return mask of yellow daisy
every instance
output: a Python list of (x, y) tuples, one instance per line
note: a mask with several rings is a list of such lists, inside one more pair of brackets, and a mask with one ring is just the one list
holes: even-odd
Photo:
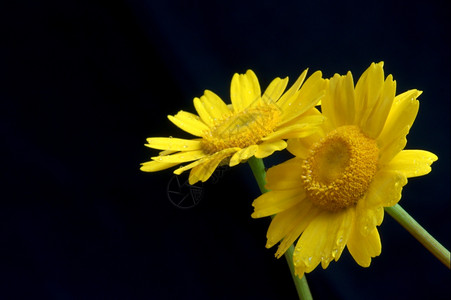
[(312, 109), (324, 95), (327, 82), (319, 71), (315, 72), (303, 84), (308, 70), (305, 70), (290, 89), (283, 93), (288, 83), (288, 78), (283, 79), (277, 78), (271, 82), (262, 97), (258, 80), (253, 71), (249, 70), (244, 74), (235, 74), (232, 79), (230, 92), (231, 100), (231, 105), (227, 105), (213, 92), (206, 90), (201, 98), (194, 98), (194, 105), (198, 115), (183, 111), (179, 111), (176, 115), (168, 117), (177, 127), (199, 138), (189, 140), (169, 137), (148, 138), (146, 146), (156, 149), (163, 150), (159, 156), (152, 157), (151, 161), (143, 163), (141, 167), (141, 171), (152, 172), (162, 170), (187, 162), (192, 162), (177, 169), (173, 173), (178, 174), (191, 169), (188, 183), (193, 184), (199, 181), (206, 181), (211, 175), (218, 165), (228, 163), (231, 167), (253, 156), (260, 158), (266, 157), (279, 150), (286, 148), (287, 144), (284, 139), (295, 137), (303, 137), (313, 133), (323, 120), (322, 116), (311, 114)]
[(403, 150), (407, 142), (406, 137), (418, 112), (420, 91), (412, 89), (395, 97), (396, 84), (391, 75), (384, 79), (383, 62), (371, 66), (362, 74), (355, 87), (350, 71), (344, 77), (337, 74), (330, 80), (321, 108), (326, 120), (316, 133), (305, 138), (288, 140), (288, 149), (295, 157), (268, 170), (266, 187), (269, 191), (252, 202), (255, 210), (251, 217), (257, 218), (275, 215), (267, 232), (267, 249), (280, 242), (276, 257), (280, 257), (298, 238), (293, 256), (296, 273), (301, 278), (305, 272), (311, 272), (320, 263), (325, 269), (332, 260), (339, 260), (345, 245), (359, 266), (368, 267), (372, 258), (381, 253), (381, 241), (376, 227), (382, 223), (385, 207), (393, 206), (400, 200), (402, 187), (407, 183), (407, 178), (424, 175), (430, 172), (430, 166), (438, 157), (429, 151), (415, 150)]

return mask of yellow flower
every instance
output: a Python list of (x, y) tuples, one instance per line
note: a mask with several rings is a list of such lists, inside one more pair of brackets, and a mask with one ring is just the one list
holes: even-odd
[(219, 164), (228, 164), (232, 167), (253, 156), (260, 158), (267, 157), (275, 151), (285, 149), (287, 145), (284, 139), (295, 137), (303, 137), (313, 133), (323, 121), (323, 117), (310, 114), (313, 108), (324, 95), (327, 82), (322, 76), (321, 72), (316, 72), (303, 83), (307, 73), (306, 69), (290, 89), (283, 93), (288, 82), (288, 78), (283, 79), (277, 78), (272, 81), (262, 96), (258, 80), (253, 71), (249, 70), (244, 75), (235, 74), (232, 79), (230, 92), (232, 105), (227, 105), (213, 92), (206, 90), (201, 98), (194, 98), (194, 105), (198, 115), (183, 111), (179, 111), (176, 115), (168, 117), (177, 127), (199, 138), (189, 140), (176, 138), (148, 138), (146, 146), (164, 151), (150, 161), (142, 164), (141, 171), (152, 172), (162, 170), (187, 162), (191, 163), (175, 170), (174, 174), (179, 174), (190, 169), (189, 184), (207, 180)]
[(296, 273), (301, 278), (305, 272), (311, 272), (320, 263), (325, 269), (332, 260), (339, 260), (345, 245), (359, 266), (368, 267), (372, 258), (381, 253), (381, 241), (376, 227), (382, 223), (385, 207), (393, 206), (400, 200), (402, 187), (407, 183), (407, 178), (424, 175), (430, 172), (430, 166), (438, 157), (432, 153), (420, 150), (403, 150), (407, 142), (406, 137), (418, 112), (419, 103), (417, 99), (422, 91), (410, 90), (395, 97), (396, 84), (391, 75), (384, 79), (383, 62), (369, 66), (355, 86), (350, 72), (345, 76), (336, 75), (330, 79), (321, 108), (326, 120), (316, 133), (305, 138), (288, 140), (288, 149), (295, 157), (268, 170), (266, 188), (270, 191), (257, 198), (253, 204), (255, 210), (251, 217), (258, 218), (275, 214), (267, 233), (267, 249), (281, 241), (275, 257), (279, 257), (297, 240), (293, 256)]

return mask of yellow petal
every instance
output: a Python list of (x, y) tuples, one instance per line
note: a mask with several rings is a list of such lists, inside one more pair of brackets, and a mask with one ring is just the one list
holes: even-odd
[(258, 145), (258, 148), (254, 155), (258, 158), (262, 158), (267, 157), (273, 154), (274, 151), (278, 151), (282, 150), (286, 148), (287, 144), (285, 141), (281, 140), (276, 140), (278, 141), (270, 142), (266, 142)]
[(377, 64), (372, 63), (369, 68), (365, 71), (359, 79), (356, 85), (355, 92), (356, 99), (355, 105), (356, 113), (356, 117), (355, 121), (357, 125), (365, 124), (365, 120), (367, 120), (373, 109), (376, 104), (381, 92), (384, 81), (383, 61)]
[(253, 102), (258, 100), (261, 96), (261, 92), (259, 83), (257, 78), (255, 74), (252, 70), (248, 70), (245, 74), (234, 74), (231, 84), (230, 94), (233, 107), (235, 112), (239, 112), (243, 110), (249, 106)]
[(323, 137), (325, 136), (325, 133), (321, 129), (317, 131), (317, 132), (304, 138), (290, 139), (287, 142), (287, 150), (291, 153), (297, 157), (305, 159), (306, 158), (310, 155), (310, 150), (313, 144), (317, 142)]
[(198, 114), (204, 123), (210, 127), (213, 127), (214, 125), (214, 117), (210, 115), (206, 108), (202, 102), (199, 98), (194, 98), (193, 102), (196, 110)]
[(203, 136), (204, 132), (208, 131), (209, 127), (204, 123), (200, 120), (199, 116), (183, 111), (180, 111), (174, 116), (169, 115), (168, 117), (170, 121), (183, 130), (189, 133), (199, 137)]
[(202, 151), (204, 150), (193, 150), (195, 151), (180, 152), (172, 155), (151, 157), (153, 158), (152, 159), (159, 162), (172, 163), (179, 163), (191, 161), (199, 159), (204, 157), (208, 155)]
[(248, 159), (254, 155), (257, 151), (258, 149), (258, 145), (252, 145), (248, 147), (247, 147), (236, 152), (231, 158), (229, 164), (230, 167), (234, 166), (238, 164), (242, 161), (244, 161)]
[[(387, 118), (386, 122), (379, 136), (377, 137), (378, 145), (383, 155), (380, 161), (384, 163), (388, 162), (400, 151), (399, 146), (403, 144), (406, 136), (416, 117), (419, 107), (419, 103), (417, 99), (421, 92), (417, 90), (410, 90), (395, 97), (395, 99)], [(383, 153), (387, 151), (387, 155)], [(395, 151), (397, 148), (399, 151)]]
[(308, 71), (308, 68), (301, 73), (301, 74), (296, 81), (280, 98), (277, 102), (278, 106), (282, 108), (282, 107), (286, 108), (290, 106), (291, 106), (292, 101), (296, 100), (293, 97), (298, 91), (305, 79)]
[(162, 150), (181, 151), (188, 151), (197, 150), (201, 148), (201, 144), (200, 140), (190, 140), (175, 138), (148, 138), (147, 140), (148, 144), (144, 145), (151, 148)]
[(400, 172), (383, 169), (376, 174), (364, 198), (359, 200), (356, 207), (356, 220), (355, 225), (362, 236), (366, 236), (372, 232), (376, 227), (382, 223), (384, 216), (384, 211), (383, 207), (392, 206), (396, 204), (401, 198), (402, 187), (407, 183), (406, 176)]
[(422, 150), (403, 150), (396, 155), (385, 168), (386, 170), (390, 170), (402, 172), (407, 178), (420, 176), (428, 174), (431, 170), (431, 164), (439, 158), (436, 155), (430, 152)]
[(205, 109), (213, 119), (214, 121), (219, 120), (228, 116), (231, 112), (227, 105), (223, 102), (221, 98), (214, 93), (208, 90), (204, 90), (204, 94), (200, 99), (200, 100), (203, 105)]
[(232, 155), (235, 152), (240, 150), (240, 148), (227, 148), (229, 149), (222, 150), (212, 155), (210, 155), (195, 161), (185, 166), (183, 166), (175, 170), (174, 169), (174, 174), (180, 175), (181, 173), (185, 171), (193, 168), (197, 166), (205, 163), (213, 159), (217, 159), (215, 158), (220, 157), (223, 159), (227, 157)]
[(322, 73), (319, 71), (317, 71), (308, 78), (299, 91), (294, 94), (289, 100), (282, 104), (278, 102), (280, 108), (282, 112), (281, 117), (281, 125), (291, 121), (315, 106), (321, 99), (325, 94), (325, 89), (327, 86), (327, 81), (322, 78)]
[[(311, 201), (304, 199), (304, 201), (300, 201), (297, 205), (291, 208), (276, 215), (272, 222), (280, 215), (279, 221), (273, 225), (273, 229), (269, 230), (267, 235), (268, 241), (266, 247), (271, 246), (280, 239), (278, 235), (275, 234), (277, 230), (283, 230), (288, 231), (284, 235), (275, 255), (278, 259), (281, 257), (302, 233), (305, 229), (318, 214), (320, 210), (312, 205)], [(291, 218), (288, 214), (288, 212), (293, 210), (297, 213), (295, 218)], [(281, 220), (283, 216), (290, 217), (285, 221)], [(291, 219), (291, 225), (287, 222)], [(275, 226), (281, 226), (278, 228)]]
[(304, 116), (299, 119), (296, 123), (288, 126), (284, 126), (279, 128), (275, 131), (267, 136), (262, 138), (263, 141), (273, 141), (282, 139), (297, 138), (302, 138), (310, 135), (316, 132), (318, 128), (324, 121), (324, 117), (320, 115), (312, 115), (310, 116)]
[[(382, 140), (378, 141), (378, 146), (380, 150), (379, 159), (379, 163), (382, 165), (389, 163), (392, 159), (396, 155), (406, 147), (407, 141), (406, 137), (410, 129), (409, 125), (404, 127), (397, 132), (392, 134), (390, 137), (391, 140)], [(383, 145), (380, 145), (379, 142), (383, 143)]]
[(396, 204), (401, 198), (401, 194), (403, 186), (408, 183), (406, 177), (403, 173), (394, 171), (385, 170), (381, 170), (376, 174), (371, 183), (369, 187), (365, 198), (358, 202), (364, 203), (364, 207), (374, 208), (380, 206), (388, 207)]
[(396, 91), (396, 83), (397, 82), (393, 81), (392, 75), (389, 75), (381, 87), (379, 96), (376, 99), (374, 104), (371, 109), (369, 108), (367, 112), (368, 114), (366, 117), (361, 119), (360, 123), (360, 127), (364, 133), (368, 135), (371, 138), (377, 138), (381, 132), (386, 122), (386, 120), (393, 103)]
[(353, 222), (355, 217), (355, 211), (353, 208), (344, 209), (340, 212), (330, 213), (334, 215), (329, 221), (326, 235), (327, 239), (323, 249), (322, 248), (321, 262), (322, 268), (326, 269), (332, 260), (338, 261), (345, 247), (349, 237), (352, 227)]
[(192, 168), (190, 173), (189, 180), (189, 184), (193, 185), (194, 184), (199, 181), (206, 182), (210, 177), (222, 160), (230, 156), (237, 148), (229, 148), (231, 149), (226, 149), (211, 156), (206, 158), (202, 163)]
[(381, 252), (381, 243), (379, 235), (377, 228), (374, 228), (372, 232), (366, 236), (361, 235), (360, 230), (354, 226), (353, 230), (352, 230), (347, 243), (347, 247), (350, 253), (354, 259), (360, 266), (365, 267), (369, 267), (371, 262), (371, 258), (378, 256)]
[(323, 268), (326, 268), (332, 259), (338, 260), (346, 244), (351, 228), (354, 216), (353, 209), (344, 209), (337, 212), (322, 211), (312, 220), (299, 239), (296, 245), (293, 257), (295, 268), (302, 270), (304, 272), (311, 272), (321, 261)]
[(305, 198), (305, 192), (303, 188), (299, 188), (295, 189), (276, 191), (271, 191), (261, 195), (261, 196), (254, 200), (252, 204), (254, 208), (254, 212), (251, 216), (254, 218), (259, 218), (272, 215), (291, 207)]
[(301, 178), (303, 170), (302, 168), (303, 160), (296, 157), (291, 159), (273, 167), (269, 168), (266, 174), (267, 183), (265, 187), (269, 190), (281, 190), (297, 188), (301, 185)]
[(345, 125), (349, 125), (354, 123), (355, 113), (355, 98), (353, 78), (351, 72), (348, 72), (346, 76), (341, 76), (337, 74), (330, 80), (324, 98), (322, 99), (321, 108), (323, 113), (333, 125), (334, 128)]
[[(376, 191), (373, 195), (371, 190), (366, 196), (368, 197), (359, 200), (356, 206), (356, 217), (355, 226), (360, 229), (361, 236), (366, 236), (372, 232), (376, 227), (382, 223), (384, 215), (384, 211), (382, 203), (385, 199), (380, 199), (381, 191)], [(372, 190), (376, 189), (374, 186)]]
[(362, 236), (366, 236), (371, 233), (374, 229), (382, 223), (384, 216), (384, 210), (382, 206), (374, 207), (373, 208), (365, 207), (362, 205), (356, 207), (356, 227), (360, 229), (360, 233)]
[(211, 157), (206, 157), (199, 160), (197, 160), (185, 166), (180, 167), (175, 170), (174, 169), (174, 174), (179, 175), (185, 171), (188, 170), (192, 169), (194, 167), (203, 163), (208, 159)]
[[(266, 246), (268, 249), (283, 239), (286, 240), (288, 235), (292, 232), (295, 227), (299, 227), (300, 222), (306, 223), (302, 225), (302, 229), (294, 239), (297, 239), (302, 232), (311, 220), (306, 220), (306, 217), (311, 216), (310, 212), (313, 207), (311, 201), (304, 199), (297, 204), (291, 208), (283, 211), (279, 213), (272, 219), (269, 227), (267, 233), (267, 241)], [(287, 249), (280, 249), (280, 245), (279, 248), (281, 251), (281, 256)], [(292, 241), (288, 247), (293, 243)]]
[(262, 100), (266, 103), (275, 103), (280, 97), (284, 91), (287, 85), (288, 81), (288, 77), (284, 78), (285, 79), (276, 78), (271, 82), (265, 91), (262, 97)]
[(141, 166), (140, 170), (146, 172), (154, 172), (167, 169), (177, 165), (179, 164), (178, 162), (174, 163), (170, 163), (154, 161), (147, 161), (149, 162), (142, 163)]

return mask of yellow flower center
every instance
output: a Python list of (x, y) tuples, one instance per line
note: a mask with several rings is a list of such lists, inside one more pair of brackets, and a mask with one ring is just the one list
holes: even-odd
[(248, 146), (260, 143), (262, 138), (272, 132), (279, 122), (280, 116), (280, 111), (276, 104), (267, 104), (252, 106), (240, 112), (232, 114), (223, 119), (218, 121), (203, 137), (202, 142), (202, 149), (207, 153), (212, 154), (224, 149), (235, 147), (244, 148)]
[(302, 180), (308, 195), (313, 204), (323, 209), (330, 211), (334, 211), (354, 205), (363, 197), (369, 186), (377, 170), (377, 166), (379, 151), (375, 140), (369, 138), (361, 132), (357, 126), (348, 125), (340, 127), (332, 131), (324, 138), (312, 146), (310, 156), (304, 160)]

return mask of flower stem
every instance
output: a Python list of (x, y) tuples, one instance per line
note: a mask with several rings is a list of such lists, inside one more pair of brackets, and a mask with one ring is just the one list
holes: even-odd
[[(301, 279), (295, 273), (293, 258), (294, 248), (292, 244), (289, 249), (284, 254), (289, 266), (294, 283), (300, 300), (309, 300), (313, 299), (307, 282), (305, 274)], [(263, 160), (255, 157), (251, 157), (248, 162), (262, 194), (268, 191), (265, 187), (266, 183), (266, 173), (264, 164)]]
[(438, 259), (446, 266), (450, 269), (450, 252), (435, 239), (418, 223), (397, 203), (394, 207), (385, 207), (385, 211), (391, 216), (402, 226), (410, 233), (428, 250)]

